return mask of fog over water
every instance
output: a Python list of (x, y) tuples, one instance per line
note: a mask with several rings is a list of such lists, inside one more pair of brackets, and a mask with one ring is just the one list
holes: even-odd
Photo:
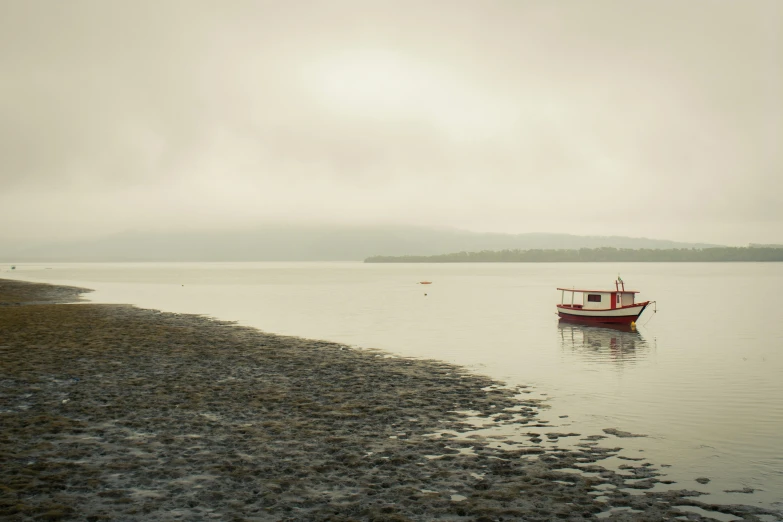
[(777, 0), (717, 1), (411, 1), (237, 1), (224, 4), (202, 1), (32, 1), (0, 2), (0, 242), (7, 245), (95, 238), (135, 230), (241, 229), (270, 223), (439, 226), (490, 232), (563, 232), (592, 235), (620, 235), (736, 245), (783, 242), (783, 151), (783, 4)]

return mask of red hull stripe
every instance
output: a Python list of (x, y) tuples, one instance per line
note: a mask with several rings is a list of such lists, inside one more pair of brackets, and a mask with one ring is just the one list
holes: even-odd
[(557, 288), (557, 290), (562, 291), (581, 293), (634, 293), (632, 294), (640, 293), (639, 291), (629, 290), (587, 290), (579, 289), (561, 288)]
[[(642, 306), (642, 312), (645, 306), (650, 305), (650, 301), (645, 301), (643, 302), (635, 303), (631, 305), (626, 305), (621, 307), (613, 308), (605, 308), (599, 309), (593, 308), (575, 307), (571, 307), (571, 305), (557, 304), (556, 307), (566, 312), (569, 310), (581, 310), (593, 312), (598, 312), (614, 310), (620, 310), (628, 308), (634, 308)], [(641, 311), (638, 313), (641, 314)]]
[(559, 312), (558, 315), (563, 319), (576, 322), (599, 324), (629, 324), (637, 319), (639, 315), (625, 316), (580, 316)]
[(631, 315), (619, 316), (614, 315), (606, 316), (596, 315), (590, 316), (570, 314), (567, 309), (558, 306), (558, 314), (560, 318), (572, 321), (596, 324), (629, 324), (636, 321), (646, 308), (649, 302), (645, 302), (639, 312)]

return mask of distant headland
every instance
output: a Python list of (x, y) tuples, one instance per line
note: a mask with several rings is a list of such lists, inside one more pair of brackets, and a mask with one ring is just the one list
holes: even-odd
[(463, 252), (425, 256), (416, 255), (394, 256), (373, 256), (365, 259), (365, 263), (449, 263), (472, 262), (525, 262), (529, 263), (540, 262), (783, 262), (783, 246), (753, 246), (747, 247), (676, 248), (668, 249), (632, 249), (607, 247), (597, 248), (565, 249), (542, 249)]
[(27, 262), (198, 262), (358, 261), (383, 262), (488, 262), (631, 261), (779, 261), (780, 245), (750, 244), (748, 248), (729, 248), (724, 245), (622, 236), (581, 236), (569, 234), (541, 233), (507, 234), (408, 226), (362, 226), (271, 224), (243, 229), (187, 230), (154, 231), (150, 230), (129, 231), (92, 239), (19, 244), (0, 241), (0, 262), (11, 264)]

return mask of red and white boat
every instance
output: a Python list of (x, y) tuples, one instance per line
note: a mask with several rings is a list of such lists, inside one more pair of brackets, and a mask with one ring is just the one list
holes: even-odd
[(633, 324), (652, 301), (635, 302), (637, 291), (625, 289), (623, 280), (618, 277), (615, 283), (616, 288), (612, 290), (593, 290), (558, 288), (561, 293), (561, 299), (557, 307), (557, 312), (561, 319), (598, 324)]

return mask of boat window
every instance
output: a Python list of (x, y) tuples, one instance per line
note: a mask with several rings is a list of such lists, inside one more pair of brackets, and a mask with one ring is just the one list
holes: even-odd
[(601, 295), (599, 294), (588, 294), (587, 299), (590, 302), (601, 302)]

